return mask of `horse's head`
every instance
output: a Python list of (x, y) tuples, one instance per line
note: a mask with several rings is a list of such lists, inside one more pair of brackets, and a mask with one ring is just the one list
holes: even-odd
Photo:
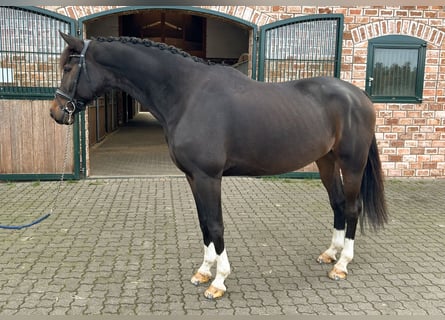
[(55, 96), (50, 109), (50, 115), (57, 123), (71, 125), (74, 121), (74, 114), (84, 110), (87, 104), (95, 98), (95, 82), (97, 85), (97, 79), (94, 79), (94, 64), (88, 63), (86, 57), (88, 52), (89, 40), (84, 41), (63, 33), (61, 35), (68, 45), (62, 54), (60, 63), (63, 70), (63, 75), (60, 86), (56, 91)]

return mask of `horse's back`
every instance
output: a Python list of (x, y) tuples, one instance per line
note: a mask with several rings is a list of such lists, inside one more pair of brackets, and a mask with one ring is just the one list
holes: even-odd
[(182, 148), (193, 158), (195, 163), (213, 162), (211, 171), (216, 172), (218, 167), (227, 175), (258, 175), (283, 173), (298, 169), (322, 157), (332, 149), (346, 130), (354, 131), (363, 130), (358, 127), (368, 121), (370, 108), (368, 99), (357, 87), (335, 78), (313, 78), (282, 83), (264, 83), (251, 80), (246, 77), (238, 77), (235, 72), (232, 82), (222, 81), (226, 85), (222, 87), (216, 83), (207, 82), (206, 87), (190, 107), (191, 111), (179, 126), (184, 129), (177, 133), (176, 142), (187, 140), (187, 147)]

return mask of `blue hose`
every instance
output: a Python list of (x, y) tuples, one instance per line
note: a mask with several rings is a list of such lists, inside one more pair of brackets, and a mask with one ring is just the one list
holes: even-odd
[(19, 230), (30, 227), (41, 222), (47, 218), (52, 214), (50, 213), (49, 213), (45, 215), (28, 224), (20, 225), (16, 226), (8, 225), (0, 225), (0, 229), (6, 229)]

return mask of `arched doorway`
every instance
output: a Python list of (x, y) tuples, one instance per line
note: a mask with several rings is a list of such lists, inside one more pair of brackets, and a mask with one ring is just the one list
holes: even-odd
[[(99, 36), (132, 36), (150, 39), (178, 47), (191, 54), (213, 62), (229, 65), (250, 76), (255, 76), (255, 67), (251, 57), (256, 55), (250, 51), (256, 49), (250, 45), (256, 37), (256, 26), (235, 17), (203, 9), (190, 7), (125, 7), (85, 17), (79, 20), (84, 39)], [(88, 162), (87, 167), (87, 176), (130, 176), (180, 174), (169, 158), (167, 147), (163, 138), (162, 129), (153, 117), (146, 113), (137, 101), (123, 92), (113, 91), (100, 98), (87, 109), (88, 142), (86, 150)]]

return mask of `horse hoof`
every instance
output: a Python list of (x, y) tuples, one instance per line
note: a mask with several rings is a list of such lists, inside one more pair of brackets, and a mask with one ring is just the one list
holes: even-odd
[(217, 288), (211, 285), (205, 292), (204, 294), (205, 298), (209, 299), (210, 300), (214, 300), (220, 298), (224, 295), (225, 291)]
[(328, 255), (324, 253), (323, 253), (317, 258), (317, 262), (321, 264), (330, 264), (334, 262), (336, 260), (334, 259)]
[(199, 272), (197, 272), (191, 279), (192, 284), (193, 284), (196, 286), (209, 282), (211, 280), (211, 276), (210, 275), (206, 275), (202, 274)]
[(333, 280), (340, 281), (338, 280), (343, 280), (347, 278), (347, 273), (336, 268), (333, 268), (328, 274), (329, 278)]

